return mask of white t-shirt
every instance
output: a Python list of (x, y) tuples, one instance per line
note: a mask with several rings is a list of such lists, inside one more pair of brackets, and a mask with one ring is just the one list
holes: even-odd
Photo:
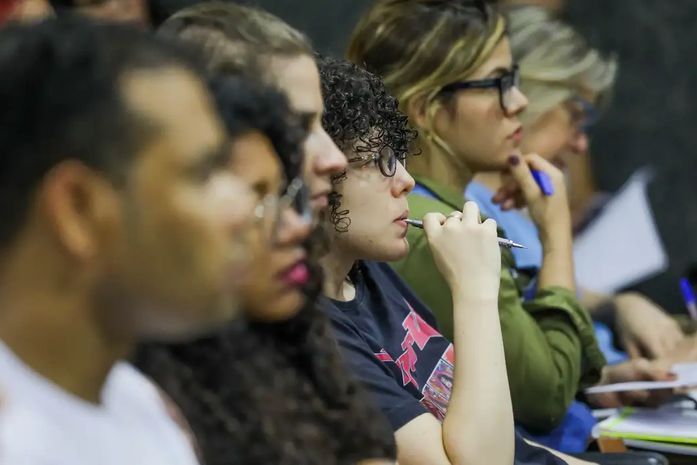
[(121, 362), (112, 369), (105, 384), (100, 405), (91, 404), (66, 392), (32, 370), (19, 359), (0, 340), (0, 465), (198, 465), (197, 460), (189, 440), (168, 414), (164, 401), (153, 384), (129, 364)]

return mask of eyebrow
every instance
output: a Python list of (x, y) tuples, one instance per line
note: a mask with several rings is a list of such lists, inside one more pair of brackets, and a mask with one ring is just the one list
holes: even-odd
[(230, 151), (230, 145), (229, 141), (223, 141), (218, 146), (208, 149), (195, 165), (198, 167), (222, 167), (228, 164), (232, 157)]
[(494, 69), (487, 74), (486, 77), (497, 77), (507, 73), (510, 73), (512, 71), (513, 65), (507, 67), (503, 66), (499, 66)]
[(303, 128), (307, 131), (309, 131), (313, 123), (318, 116), (318, 113), (314, 112), (307, 112), (301, 111), (297, 113), (298, 117)]

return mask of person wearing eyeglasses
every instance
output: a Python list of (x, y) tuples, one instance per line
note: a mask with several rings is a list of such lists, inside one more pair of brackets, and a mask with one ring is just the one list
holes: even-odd
[[(409, 198), (410, 215), (417, 219), (429, 212), (440, 212), (446, 215), (463, 207), (465, 189), (476, 173), (491, 171), (507, 171), (515, 181), (541, 234), (544, 256), (535, 296), (524, 301), (524, 277), (509, 250), (502, 251), (502, 270), (499, 297), (499, 309), (514, 416), (517, 423), (535, 431), (549, 431), (562, 421), (579, 388), (597, 382), (605, 361), (596, 341), (590, 316), (577, 300), (573, 270), (571, 226), (563, 175), (553, 164), (536, 154), (524, 154), (521, 148), (523, 133), (522, 113), (529, 102), (519, 88), (519, 71), (512, 57), (504, 17), (484, 1), (387, 0), (372, 7), (360, 21), (353, 33), (348, 53), (350, 60), (381, 76), (419, 133), (414, 149), (422, 152), (409, 163), (417, 183)], [(453, 304), (447, 284), (438, 271), (422, 230), (409, 229), (410, 250), (407, 257), (393, 266), (436, 316), (442, 333), (448, 337), (454, 336)], [(545, 197), (533, 179), (532, 169), (544, 171), (553, 183), (555, 195)]]
[[(252, 154), (235, 162), (235, 168), (253, 176), (258, 203), (254, 213), (260, 229), (266, 232), (259, 242), (268, 249), (250, 269), (242, 293), (244, 320), (215, 335), (190, 344), (147, 348), (140, 362), (182, 409), (208, 465), (283, 463), (287, 465), (385, 465), (394, 462), (395, 444), (389, 425), (345, 367), (317, 299), (321, 290), (321, 273), (315, 257), (324, 243), (316, 227), (308, 238), (309, 227), (328, 203), (332, 175), (344, 171), (347, 159), (321, 127), (323, 104), (319, 76), (311, 46), (303, 34), (266, 11), (230, 3), (203, 3), (180, 11), (163, 25), (160, 34), (172, 33), (193, 49), (206, 63), (208, 70), (224, 82), (215, 94), (225, 120), (241, 113), (247, 116), (252, 134), (263, 135), (272, 143), (278, 161)], [(248, 83), (231, 92), (227, 79), (242, 79)], [(249, 85), (249, 81), (259, 82), (262, 90)]]
[[(522, 91), (530, 98), (529, 106), (521, 116), (524, 128), (523, 150), (537, 153), (567, 173), (567, 179), (572, 180), (583, 162), (587, 161), (591, 131), (598, 117), (598, 106), (606, 102), (616, 75), (617, 64), (613, 58), (604, 58), (599, 51), (590, 47), (580, 34), (544, 8), (533, 6), (518, 6), (507, 11), (508, 29), (513, 54), (520, 66)], [(579, 289), (579, 298), (594, 318), (613, 323), (626, 354), (615, 349), (612, 344), (612, 335), (602, 323), (595, 323), (600, 341), (608, 339), (601, 346), (610, 364), (626, 361), (628, 355), (634, 359), (629, 365), (645, 366), (647, 362), (641, 358), (659, 358), (668, 356), (684, 339), (679, 323), (654, 303), (638, 293), (620, 293), (616, 295), (606, 295), (587, 289)], [(504, 186), (499, 172), (479, 173), (467, 187), (466, 196), (478, 202), (485, 214), (495, 219), (512, 240), (526, 245), (526, 249), (513, 251), (518, 267), (531, 277), (528, 293), (534, 292), (543, 258), (543, 250), (537, 227), (525, 212), (517, 209), (513, 199), (495, 196)], [(576, 419), (586, 417), (585, 426), (577, 430), (586, 432), (586, 437), (579, 436), (584, 446), (594, 421), (590, 414), (577, 411)], [(604, 379), (617, 377), (612, 374), (626, 368), (607, 366), (604, 370)], [(663, 376), (662, 371), (632, 370), (648, 376)], [(605, 398), (592, 398), (600, 406), (610, 406)]]
[(388, 94), (379, 78), (354, 64), (330, 58), (319, 61), (325, 100), (324, 126), (349, 159), (349, 168), (335, 180), (331, 214), (328, 219), (330, 250), (320, 261), (325, 274), (325, 308), (346, 361), (390, 422), (395, 433), (399, 465), (455, 465), (468, 464), (515, 465), (583, 463), (527, 443), (515, 432), (497, 304), (501, 264), (494, 220), (482, 221), (474, 201), (447, 216), (431, 212), (424, 217), (424, 230), (436, 262), (454, 299), (455, 340), (442, 336), (433, 315), (387, 263), (405, 257), (410, 245), (407, 237), (409, 210), (407, 197), (416, 184), (406, 167), (415, 158), (408, 149), (416, 133), (408, 127), (407, 117), (399, 111), (396, 99)]

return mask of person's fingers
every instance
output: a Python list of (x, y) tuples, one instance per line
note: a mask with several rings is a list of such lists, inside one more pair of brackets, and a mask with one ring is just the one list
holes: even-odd
[(669, 367), (662, 363), (658, 362), (653, 362), (646, 359), (639, 359), (634, 362), (633, 366), (635, 371), (635, 380), (654, 381), (670, 381), (675, 379), (675, 374), (671, 373)]
[(476, 202), (469, 201), (464, 204), (462, 215), (463, 215), (462, 220), (464, 223), (471, 224), (479, 224), (481, 221), (481, 217), (480, 210)]
[(641, 405), (645, 404), (648, 400), (650, 395), (648, 391), (627, 391), (619, 394), (619, 399), (621, 404), (625, 406), (630, 406)]
[(426, 234), (427, 238), (431, 238), (438, 234), (446, 220), (445, 215), (437, 212), (432, 213), (427, 213), (423, 218), (423, 228)]
[(493, 232), (494, 235), (498, 234), (497, 233), (497, 223), (494, 219), (490, 218), (488, 218), (483, 222), (483, 226), (491, 233)]
[(625, 337), (624, 342), (624, 348), (627, 353), (631, 359), (640, 358), (642, 355), (640, 350), (637, 344), (636, 344), (631, 340)]
[(522, 157), (518, 155), (511, 155), (508, 160), (509, 170), (518, 185), (524, 194), (526, 198), (533, 198), (541, 195), (541, 190), (537, 185), (532, 175), (530, 167)]
[(508, 211), (516, 208), (516, 200), (512, 198), (507, 198), (500, 206), (500, 208), (505, 211)]

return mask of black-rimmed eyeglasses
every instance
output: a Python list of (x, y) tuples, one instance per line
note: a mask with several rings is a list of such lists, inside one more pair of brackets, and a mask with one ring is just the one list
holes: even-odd
[(514, 89), (520, 87), (520, 74), (518, 65), (514, 65), (511, 70), (499, 77), (477, 80), (453, 82), (441, 88), (439, 94), (455, 92), (459, 90), (472, 89), (480, 89), (497, 88), (499, 93), (499, 99), (501, 108), (506, 112), (512, 111), (514, 103)]
[(374, 162), (384, 177), (392, 177), (396, 174), (397, 164), (400, 163), (406, 167), (406, 158), (398, 158), (392, 148), (388, 146), (384, 146), (376, 152), (365, 153), (348, 159), (347, 163), (356, 163), (361, 162), (365, 163)]

